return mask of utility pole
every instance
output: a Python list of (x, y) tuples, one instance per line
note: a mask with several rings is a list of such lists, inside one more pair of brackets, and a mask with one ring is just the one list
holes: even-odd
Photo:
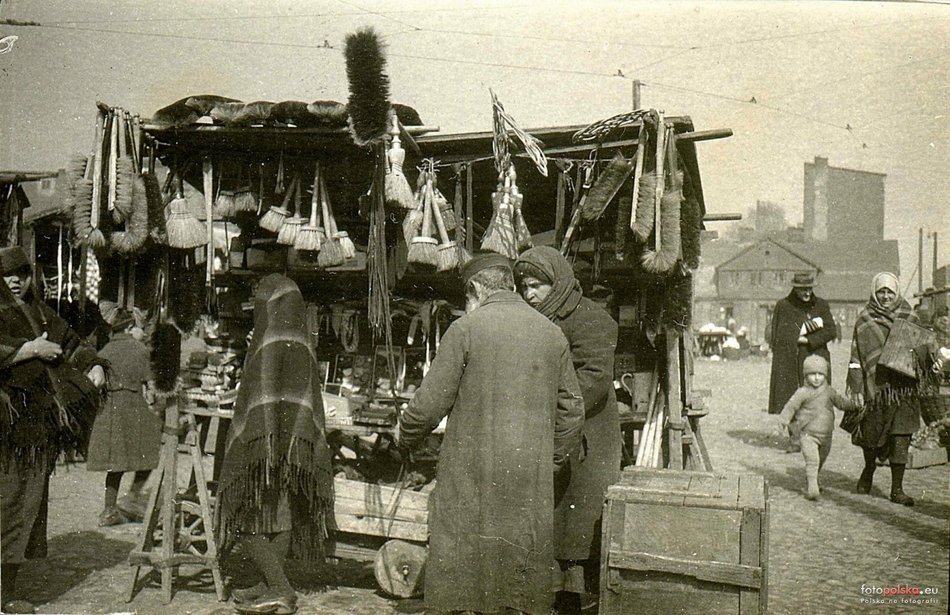
[(933, 233), (933, 243), (932, 266), (932, 287), (935, 288), (937, 287), (937, 280), (938, 258), (938, 236), (936, 230)]
[(918, 293), (923, 293), (923, 273), (922, 269), (923, 257), (923, 228), (921, 227), (918, 234)]
[(632, 81), (632, 98), (633, 110), (635, 111), (641, 108), (641, 84), (640, 80), (636, 79)]

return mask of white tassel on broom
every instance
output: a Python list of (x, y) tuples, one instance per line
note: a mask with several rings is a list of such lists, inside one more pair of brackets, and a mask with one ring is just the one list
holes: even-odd
[(320, 162), (316, 161), (310, 209), (310, 215), (308, 224), (302, 227), (297, 235), (294, 247), (299, 251), (317, 252), (321, 249), (323, 230), (319, 227), (320, 193)]
[(293, 211), (292, 215), (284, 220), (278, 232), (277, 243), (283, 245), (294, 246), (298, 232), (304, 223), (304, 219), (300, 215), (301, 201), (299, 176), (295, 176), (292, 182), (290, 189), (293, 193)]
[(391, 110), (390, 114), (391, 126), (390, 131), (391, 145), (387, 155), (389, 163), (386, 170), (384, 191), (387, 204), (403, 209), (410, 210), (415, 208), (415, 200), (412, 190), (404, 173), (403, 168), (405, 157), (405, 150), (401, 147), (399, 122), (395, 112)]
[(437, 267), (439, 263), (438, 248), (438, 241), (431, 236), (433, 215), (433, 205), (429, 188), (429, 180), (427, 180), (427, 187), (423, 194), (423, 219), (420, 233), (410, 241), (407, 259), (410, 263), (422, 264)]

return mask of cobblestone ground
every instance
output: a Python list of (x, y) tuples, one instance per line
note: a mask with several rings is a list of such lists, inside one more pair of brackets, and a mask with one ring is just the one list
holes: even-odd
[[(800, 455), (786, 454), (764, 409), (767, 403), (769, 360), (751, 359), (735, 362), (696, 361), (695, 387), (713, 390), (709, 416), (703, 419), (702, 428), (716, 471), (763, 474), (768, 480), (771, 519), (769, 575), (769, 612), (779, 614), (820, 613), (946, 613), (950, 543), (950, 465), (907, 471), (905, 489), (918, 499), (915, 508), (900, 507), (888, 501), (889, 469), (879, 468), (872, 496), (859, 496), (851, 492), (862, 465), (860, 450), (852, 446), (846, 434), (838, 429), (828, 463), (822, 473), (823, 499), (816, 503), (803, 499), (804, 467)], [(183, 578), (172, 604), (163, 606), (159, 589), (153, 585), (142, 590), (131, 603), (124, 602), (131, 573), (126, 561), (142, 526), (133, 524), (109, 528), (97, 528), (104, 477), (79, 465), (58, 470), (51, 483), (50, 558), (25, 565), (22, 574), (22, 590), (40, 604), (42, 613), (186, 613), (200, 615), (232, 613), (228, 605), (216, 602), (208, 577)], [(324, 566), (308, 574), (297, 574), (296, 586), (306, 588), (300, 599), (300, 615), (367, 615), (421, 612), (419, 601), (392, 602), (377, 592), (370, 567), (346, 560), (337, 566)], [(891, 587), (897, 585), (937, 588), (937, 604), (895, 604), (873, 604), (862, 600), (889, 599), (881, 595), (862, 594), (862, 587)], [(844, 344), (833, 348), (834, 383), (842, 383), (847, 349)]]

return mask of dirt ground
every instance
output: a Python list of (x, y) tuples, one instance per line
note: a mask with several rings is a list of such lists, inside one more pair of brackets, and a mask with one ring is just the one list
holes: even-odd
[[(768, 479), (770, 512), (769, 613), (946, 613), (950, 543), (950, 466), (943, 465), (908, 471), (904, 486), (918, 501), (913, 509), (888, 502), (889, 470), (879, 469), (871, 497), (855, 495), (852, 488), (862, 465), (860, 450), (851, 445), (846, 433), (837, 430), (830, 459), (822, 475), (823, 499), (817, 503), (803, 499), (804, 469), (800, 455), (786, 454), (765, 410), (768, 392), (769, 359), (747, 359), (734, 362), (696, 361), (695, 388), (712, 389), (709, 415), (702, 420), (702, 431), (716, 470), (727, 473), (759, 473)], [(27, 563), (21, 573), (23, 593), (39, 605), (42, 613), (110, 613), (114, 612), (212, 614), (234, 612), (226, 603), (217, 603), (209, 575), (195, 575), (184, 570), (172, 602), (165, 606), (156, 583), (142, 589), (131, 603), (124, 602), (132, 574), (126, 560), (142, 526), (136, 523), (109, 528), (97, 528), (97, 517), (101, 509), (104, 476), (77, 465), (59, 468), (51, 482), (49, 559)], [(359, 615), (421, 612), (421, 601), (393, 601), (378, 593), (370, 566), (348, 560), (311, 570), (294, 566), (294, 583), (301, 589), (300, 614)], [(935, 604), (873, 603), (884, 596), (866, 591), (899, 584), (938, 590)], [(835, 385), (841, 388), (847, 357), (846, 343), (832, 347)]]

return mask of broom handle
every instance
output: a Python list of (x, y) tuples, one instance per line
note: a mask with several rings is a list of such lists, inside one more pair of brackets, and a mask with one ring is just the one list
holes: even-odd
[(431, 179), (428, 178), (423, 200), (423, 218), (420, 236), (430, 237), (432, 232), (433, 202), (431, 187)]
[(143, 156), (142, 152), (141, 123), (140, 117), (137, 113), (131, 116), (130, 120), (132, 131), (133, 158), (136, 164), (136, 171), (141, 174), (142, 171), (142, 162)]
[(320, 163), (318, 160), (315, 165), (314, 179), (312, 189), (312, 195), (310, 212), (309, 225), (314, 228), (318, 226), (318, 212), (320, 205), (319, 201), (320, 191)]
[(213, 272), (214, 247), (213, 242), (213, 207), (214, 203), (213, 190), (213, 169), (210, 157), (205, 157), (202, 162), (203, 170), (203, 181), (206, 223), (207, 237), (208, 241), (206, 271), (206, 283), (209, 288), (212, 284)]
[(639, 131), (633, 181), (632, 200), (631, 212), (629, 225), (631, 230), (635, 228), (636, 214), (636, 210), (638, 202), (639, 188), (642, 176), (645, 156), (644, 157), (646, 130), (645, 123), (641, 122)]
[(293, 194), (294, 183), (291, 182), (284, 194), (280, 207), (287, 210), (290, 204)]
[(117, 135), (118, 149), (118, 157), (125, 157), (127, 153), (127, 143), (126, 145), (127, 132), (126, 134), (127, 126), (126, 112), (120, 108), (117, 111), (118, 123), (121, 127), (117, 132), (122, 134)]
[(107, 210), (111, 212), (115, 209), (116, 192), (117, 170), (118, 140), (117, 135), (118, 131), (116, 110), (110, 111), (110, 119), (109, 124), (110, 128), (109, 133), (110, 146), (108, 176), (108, 193)]
[[(442, 244), (448, 244), (450, 241), (444, 222), (441, 211), (438, 207), (433, 207), (433, 215)], [(430, 199), (434, 199), (434, 194), (432, 184), (431, 182), (427, 182), (427, 194)]]
[(294, 208), (293, 212), (294, 216), (298, 217), (302, 210), (301, 205), (301, 189), (299, 175), (295, 175), (294, 182), (294, 195), (293, 204)]
[(654, 206), (655, 210), (654, 236), (655, 248), (658, 252), (661, 245), (661, 223), (660, 208), (665, 186), (664, 167), (666, 139), (666, 129), (663, 114), (660, 112), (657, 127), (657, 140), (655, 154), (656, 182)]
[(102, 164), (105, 129), (105, 114), (100, 109), (97, 113), (95, 137), (95, 148), (93, 156), (93, 188), (92, 205), (90, 219), (90, 224), (93, 229), (98, 228), (99, 214), (99, 209), (101, 201)]
[(320, 193), (321, 206), (325, 227), (325, 233), (328, 238), (331, 238), (334, 231), (334, 222), (330, 212), (325, 180), (321, 173), (320, 182)]

